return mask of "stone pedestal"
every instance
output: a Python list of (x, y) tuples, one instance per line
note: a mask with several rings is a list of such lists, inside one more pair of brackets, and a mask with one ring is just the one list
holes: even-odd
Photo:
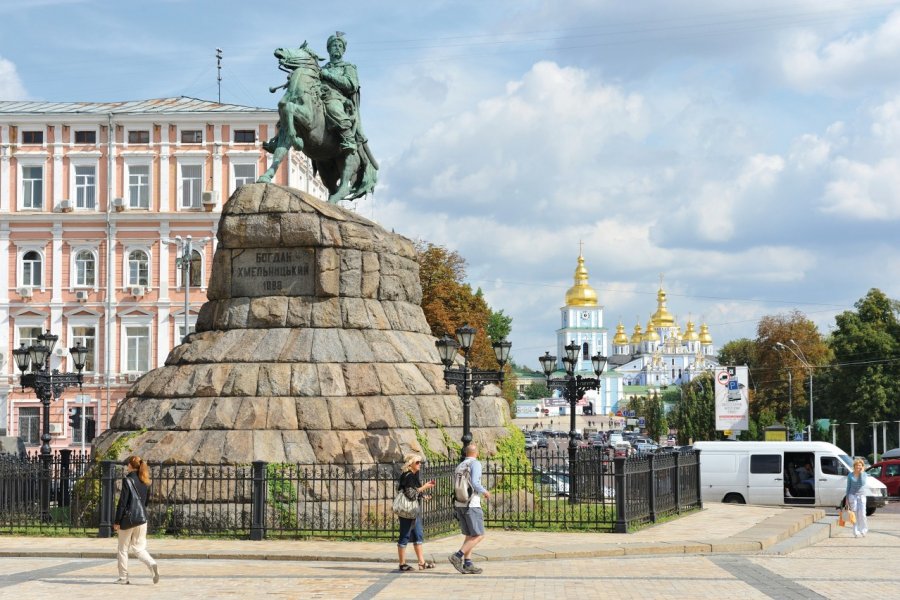
[[(300, 191), (267, 183), (242, 186), (223, 208), (207, 301), (200, 311), (196, 332), (170, 353), (164, 365), (139, 378), (117, 409), (110, 427), (94, 444), (101, 453), (123, 435), (130, 434), (129, 451), (151, 461), (245, 464), (253, 461), (343, 464), (396, 461), (409, 451), (448, 453), (446, 441), (459, 442), (462, 424), (461, 401), (444, 383), (439, 357), (421, 307), (421, 290), (412, 242), (351, 212), (320, 201)], [(472, 418), (474, 438), (489, 453), (506, 433), (508, 410), (496, 387), (489, 387), (484, 396), (473, 401)]]

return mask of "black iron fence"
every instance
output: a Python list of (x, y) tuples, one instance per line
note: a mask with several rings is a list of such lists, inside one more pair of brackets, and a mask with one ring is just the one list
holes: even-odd
[[(397, 520), (390, 510), (401, 465), (379, 464), (323, 465), (254, 462), (248, 465), (151, 464), (152, 485), (148, 508), (150, 533), (159, 535), (246, 538), (254, 540), (280, 538), (391, 539), (397, 536)], [(553, 529), (625, 532), (632, 527), (700, 506), (699, 453), (692, 451), (610, 460), (603, 452), (580, 448), (571, 466), (565, 453), (536, 452), (521, 460), (483, 459), (483, 483), (493, 496), (483, 506), (487, 526), (517, 529)], [(63, 450), (53, 456), (48, 470), (50, 502), (42, 503), (44, 469), (39, 457), (0, 457), (0, 533), (22, 534), (61, 531), (76, 534), (110, 536), (124, 469), (119, 462), (92, 462), (90, 457)], [(452, 476), (457, 460), (428, 460), (420, 476), (437, 481), (430, 498), (423, 501), (424, 528), (429, 538), (457, 531), (452, 496)]]

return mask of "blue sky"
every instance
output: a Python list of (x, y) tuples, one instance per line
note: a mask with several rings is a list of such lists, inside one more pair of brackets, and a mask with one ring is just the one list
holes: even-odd
[(580, 241), (611, 332), (620, 319), (629, 331), (653, 312), (660, 273), (664, 274), (670, 309), (680, 320), (707, 321), (717, 345), (738, 337), (753, 337), (759, 317), (799, 309), (828, 333), (836, 313), (848, 309), (873, 286), (900, 299), (900, 151), (900, 0), (759, 0), (749, 4), (714, 0), (421, 2), (297, 2), (270, 4), (223, 1), (114, 2), (52, 0), (0, 1), (0, 98), (58, 101), (112, 101), (183, 95), (216, 99), (215, 47), (224, 49), (222, 101), (274, 108), (278, 98), (266, 89), (282, 81), (271, 51), (306, 40), (324, 56), (326, 36), (339, 29), (348, 35), (347, 59), (360, 67), (363, 121), (382, 171), (375, 196), (356, 202), (353, 208), (393, 230), (456, 249), (467, 259), (470, 283), (481, 287), (492, 306), (514, 316), (513, 353), (516, 361), (537, 367), (536, 357), (554, 346), (564, 292), (571, 285)]

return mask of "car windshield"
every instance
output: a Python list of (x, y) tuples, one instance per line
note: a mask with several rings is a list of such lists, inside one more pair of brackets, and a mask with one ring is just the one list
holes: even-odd
[(839, 455), (838, 457), (841, 462), (846, 466), (849, 471), (853, 471), (852, 462), (848, 455)]

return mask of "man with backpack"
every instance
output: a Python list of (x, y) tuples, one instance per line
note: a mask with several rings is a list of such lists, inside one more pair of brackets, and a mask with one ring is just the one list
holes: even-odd
[(464, 448), (465, 458), (457, 467), (454, 476), (454, 495), (456, 516), (465, 539), (460, 549), (449, 557), (449, 561), (462, 574), (480, 574), (482, 569), (474, 565), (471, 560), (471, 554), (473, 550), (484, 538), (484, 519), (481, 504), (481, 498), (490, 499), (490, 493), (481, 485), (482, 465), (477, 459), (478, 449), (475, 443), (471, 443)]

